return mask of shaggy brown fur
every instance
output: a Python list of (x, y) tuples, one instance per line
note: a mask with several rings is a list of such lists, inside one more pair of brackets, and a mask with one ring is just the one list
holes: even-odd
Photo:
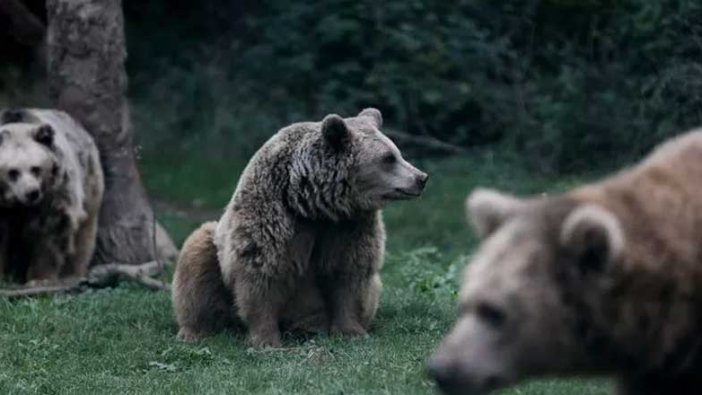
[(430, 371), (446, 393), (482, 394), (530, 377), (548, 375), (596, 374), (613, 376), (619, 380), (619, 392), (623, 394), (702, 394), (702, 203), (702, 131), (694, 131), (665, 143), (638, 165), (598, 183), (584, 186), (562, 195), (523, 200), (486, 190), (475, 191), (467, 200), (470, 219), (485, 240), (467, 268), (465, 281), (460, 294), (460, 316), (455, 326), (430, 361)]
[[(232, 296), (233, 292), (223, 283), (215, 246), (212, 240), (216, 222), (207, 222), (197, 229), (186, 239), (181, 250), (173, 279), (172, 296), (176, 320), (180, 329), (177, 336), (179, 340), (191, 342), (226, 328), (240, 328), (244, 325), (237, 315)], [(313, 278), (306, 278), (302, 282), (293, 298), (288, 301), (282, 311), (280, 321), (282, 327), (289, 331), (309, 333), (324, 333), (328, 331), (329, 318), (318, 286)], [(364, 328), (368, 328), (376, 312), (382, 285), (379, 275), (375, 274), (372, 279), (367, 290), (363, 294), (363, 299), (359, 304), (361, 323)]]
[(347, 335), (365, 335), (377, 307), (380, 288), (379, 272), (383, 259), (385, 236), (380, 210), (388, 201), (416, 198), (423, 189), (428, 176), (404, 160), (396, 146), (379, 131), (382, 121), (380, 111), (368, 108), (355, 117), (343, 119), (336, 115), (329, 115), (321, 122), (306, 122), (291, 125), (279, 131), (253, 157), (244, 171), (231, 201), (213, 234), (223, 282), (233, 295), (237, 314), (248, 327), (250, 342), (256, 346), (280, 346), (280, 324), (315, 331), (331, 331)]
[(180, 329), (177, 336), (182, 341), (193, 341), (206, 334), (215, 332), (224, 328), (235, 324), (236, 316), (233, 306), (232, 295), (223, 282), (217, 258), (217, 252), (213, 242), (213, 235), (217, 222), (207, 222), (194, 231), (185, 241), (179, 255), (173, 279), (172, 290), (172, 298), (177, 322)]

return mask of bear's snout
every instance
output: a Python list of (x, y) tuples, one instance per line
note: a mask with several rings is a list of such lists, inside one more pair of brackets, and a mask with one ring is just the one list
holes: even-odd
[(41, 193), (37, 188), (26, 193), (25, 198), (26, 202), (30, 204), (32, 204), (38, 202), (41, 197)]
[(427, 364), (426, 368), (429, 376), (436, 384), (441, 393), (449, 395), (453, 394), (472, 395), (479, 395), (488, 393), (503, 386), (503, 380), (496, 375), (481, 375), (477, 374), (473, 375), (467, 372), (461, 371), (460, 365), (453, 359), (447, 358), (433, 357)]
[(427, 173), (421, 172), (416, 176), (416, 183), (419, 189), (422, 190), (424, 189), (428, 180), (429, 176)]
[(440, 359), (435, 357), (430, 359), (426, 367), (427, 373), (431, 379), (435, 381), (440, 388), (447, 386), (451, 382), (453, 381), (454, 374), (452, 373), (452, 369), (450, 365), (446, 359)]

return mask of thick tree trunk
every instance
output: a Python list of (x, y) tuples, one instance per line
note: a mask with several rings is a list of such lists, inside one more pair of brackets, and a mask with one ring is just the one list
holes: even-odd
[[(121, 0), (47, 0), (48, 20), (49, 92), (56, 107), (69, 113), (81, 122), (94, 138), (99, 148), (105, 176), (106, 190), (100, 214), (96, 253), (92, 263), (101, 264), (115, 262), (133, 264), (141, 263), (162, 258), (161, 254), (172, 255), (175, 249), (167, 235), (154, 221), (154, 216), (141, 183), (134, 159), (126, 93), (127, 79), (124, 65), (126, 57), (123, 16)], [(162, 245), (162, 251), (157, 251), (157, 245)]]

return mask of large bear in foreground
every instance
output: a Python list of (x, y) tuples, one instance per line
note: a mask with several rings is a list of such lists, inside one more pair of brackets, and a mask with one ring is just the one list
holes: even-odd
[(89, 134), (75, 121), (65, 113), (51, 110), (20, 109), (0, 111), (0, 276), (20, 282), (43, 282), (55, 280), (60, 277), (85, 274), (95, 248), (98, 214), (103, 194), (103, 175), (97, 148)]
[(460, 291), (458, 320), (429, 362), (428, 371), (443, 391), (450, 394), (483, 394), (531, 377), (578, 375), (602, 375), (616, 378), (620, 394), (702, 394), (702, 131), (694, 131), (664, 143), (638, 165), (597, 183), (580, 187), (562, 195), (520, 199), (489, 190), (475, 190), (467, 200), (468, 217), (484, 241), (466, 268), (464, 283)]
[(329, 115), (320, 122), (297, 123), (280, 130), (255, 154), (242, 174), (232, 199), (218, 223), (205, 224), (187, 239), (177, 264), (173, 287), (173, 299), (180, 340), (193, 340), (233, 322), (243, 322), (248, 328), (250, 342), (256, 346), (277, 346), (281, 344), (280, 327), (316, 332), (330, 331), (347, 335), (362, 335), (366, 333), (377, 308), (381, 285), (379, 270), (383, 261), (385, 235), (380, 209), (389, 201), (415, 198), (422, 192), (428, 176), (404, 160), (396, 146), (379, 131), (383, 119), (377, 109), (365, 109), (356, 117), (343, 119), (336, 115)]

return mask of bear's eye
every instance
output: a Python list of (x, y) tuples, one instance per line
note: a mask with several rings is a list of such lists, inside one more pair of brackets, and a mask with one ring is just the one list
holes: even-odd
[(382, 158), (383, 163), (388, 164), (392, 164), (396, 162), (396, 156), (392, 153), (386, 153)]
[(14, 182), (15, 181), (19, 178), (20, 173), (19, 170), (15, 169), (10, 169), (7, 174), (8, 174), (9, 179)]
[(36, 167), (31, 167), (30, 172), (36, 177), (38, 177), (41, 173), (41, 169), (42, 168), (34, 166)]
[(479, 318), (489, 325), (493, 327), (498, 328), (502, 326), (506, 320), (506, 316), (504, 312), (498, 308), (493, 305), (486, 303), (479, 303), (476, 307), (476, 313)]

